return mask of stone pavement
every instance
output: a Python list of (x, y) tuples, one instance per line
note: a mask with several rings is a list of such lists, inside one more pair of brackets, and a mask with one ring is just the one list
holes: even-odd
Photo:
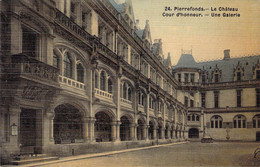
[(67, 157), (63, 157), (58, 160), (46, 162), (35, 163), (31, 164), (23, 165), (19, 165), (22, 167), (42, 166), (44, 165), (44, 166), (53, 164), (66, 162), (78, 160), (92, 158), (107, 156), (112, 155), (123, 153), (136, 151), (141, 150), (151, 149), (153, 148), (164, 147), (168, 146), (184, 144), (189, 143), (187, 142), (179, 142), (175, 143), (165, 144), (159, 145), (144, 147), (142, 147), (130, 149), (121, 150), (117, 151), (113, 151), (100, 153), (96, 153), (80, 155)]

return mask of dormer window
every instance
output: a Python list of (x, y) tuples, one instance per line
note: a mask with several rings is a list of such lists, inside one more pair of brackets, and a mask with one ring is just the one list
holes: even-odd
[(241, 81), (241, 72), (237, 72), (237, 81)]
[(206, 75), (202, 75), (202, 83), (206, 83)]
[(256, 70), (256, 79), (259, 80), (260, 80), (260, 70)]
[(191, 74), (191, 78), (190, 79), (192, 83), (195, 82), (195, 74)]
[(215, 78), (214, 82), (217, 83), (219, 82), (219, 74), (215, 74), (214, 77)]

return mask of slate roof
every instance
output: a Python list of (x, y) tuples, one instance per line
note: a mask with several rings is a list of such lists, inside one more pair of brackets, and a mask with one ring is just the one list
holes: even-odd
[(197, 68), (196, 63), (192, 55), (190, 54), (182, 54), (176, 66), (173, 67), (174, 69), (179, 68)]
[(203, 69), (207, 71), (208, 72), (208, 76), (209, 82), (211, 82), (212, 72), (216, 69), (216, 65), (221, 71), (221, 82), (230, 82), (234, 80), (234, 71), (239, 63), (242, 68), (244, 68), (244, 80), (252, 80), (253, 78), (253, 68), (257, 63), (260, 59), (260, 55), (254, 56), (242, 57), (226, 59), (227, 60), (217, 60), (202, 62), (196, 62), (191, 54), (183, 54), (179, 60), (176, 66), (173, 66), (173, 70), (179, 68), (183, 67), (184, 68), (197, 68), (203, 70)]
[(113, 0), (109, 0), (109, 1), (114, 7), (117, 11), (121, 13), (122, 7), (123, 9), (123, 4), (119, 4), (117, 3)]

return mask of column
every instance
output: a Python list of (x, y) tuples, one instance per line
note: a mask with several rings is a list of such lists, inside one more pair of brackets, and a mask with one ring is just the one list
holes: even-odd
[(54, 111), (50, 111), (52, 112), (47, 112), (46, 115), (47, 119), (49, 119), (49, 139), (50, 141), (54, 141), (54, 121), (55, 115)]
[(119, 121), (117, 121), (116, 124), (116, 140), (114, 141), (120, 141), (120, 126), (121, 122)]
[(173, 127), (173, 132), (172, 139), (176, 139), (175, 133), (175, 129)]
[(91, 19), (90, 28), (91, 26), (90, 30), (90, 34), (94, 36), (94, 35), (98, 37), (98, 25), (99, 27), (98, 20), (98, 14), (93, 10), (91, 10)]
[(153, 133), (154, 140), (158, 138), (157, 135), (157, 128), (158, 127), (154, 126)]
[(171, 139), (171, 131), (169, 127), (168, 129), (168, 137), (167, 135), (168, 139)]
[(150, 98), (150, 92), (147, 92), (146, 105), (146, 138), (145, 138), (148, 142), (149, 138), (149, 129), (148, 131), (149, 125), (149, 106), (150, 100), (149, 102)]
[(133, 123), (130, 125), (130, 140), (135, 141), (136, 139), (135, 131), (136, 125), (137, 124)]
[(116, 122), (112, 122), (111, 125), (111, 137), (113, 142), (116, 141), (116, 136), (117, 138), (116, 131)]
[(147, 132), (147, 125), (143, 125), (142, 127), (143, 131), (143, 139), (141, 140), (147, 140), (148, 137)]

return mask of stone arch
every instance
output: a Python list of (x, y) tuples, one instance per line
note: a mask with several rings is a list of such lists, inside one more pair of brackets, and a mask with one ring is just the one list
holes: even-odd
[(120, 127), (120, 140), (123, 141), (127, 141), (131, 139), (130, 132), (131, 125), (131, 121), (129, 115), (126, 114), (126, 115), (121, 116), (120, 121), (121, 122)]
[(97, 114), (97, 113), (102, 111), (103, 112), (104, 112), (110, 117), (112, 121), (115, 121), (116, 119), (116, 114), (110, 109), (103, 107), (99, 107), (101, 108), (96, 109), (94, 113), (94, 115)]
[(35, 27), (33, 27), (39, 30), (39, 28), (45, 33), (52, 35), (53, 33), (53, 29), (45, 20), (34, 14), (28, 11), (22, 10), (18, 12), (18, 16), (19, 15), (21, 20), (24, 22), (30, 21), (28, 22), (33, 23), (34, 23)]
[(188, 137), (191, 138), (199, 138), (199, 129), (197, 128), (190, 128), (188, 131)]
[[(88, 69), (85, 67), (90, 67), (91, 63), (90, 65), (89, 56), (92, 54), (85, 51), (84, 53), (80, 51), (80, 49), (74, 46), (67, 42), (61, 41), (59, 41), (55, 43), (54, 47), (54, 51), (57, 52), (57, 49), (60, 48), (67, 49), (67, 51), (73, 52), (73, 53), (78, 56), (75, 58), (78, 58), (85, 68)], [(59, 52), (59, 54), (63, 54), (65, 53)], [(86, 55), (87, 53), (87, 57)]]
[(79, 109), (72, 105), (68, 103), (64, 103), (55, 107), (54, 112), (55, 114), (53, 122), (54, 122), (53, 131), (55, 144), (61, 144), (74, 143), (78, 141), (83, 140), (83, 131), (84, 119), (84, 115)]
[(139, 116), (139, 118), (137, 120), (137, 139), (140, 140), (144, 140), (145, 135), (144, 132), (145, 134), (146, 122), (143, 116)]
[(81, 111), (82, 113), (84, 116), (84, 117), (89, 115), (89, 113), (87, 107), (80, 101), (74, 99), (76, 98), (68, 98), (60, 97), (56, 99), (55, 98), (55, 103), (54, 103), (46, 110), (50, 113), (54, 113), (54, 109), (58, 106), (64, 104), (68, 104), (72, 105), (76, 108), (79, 109), (80, 113)]

